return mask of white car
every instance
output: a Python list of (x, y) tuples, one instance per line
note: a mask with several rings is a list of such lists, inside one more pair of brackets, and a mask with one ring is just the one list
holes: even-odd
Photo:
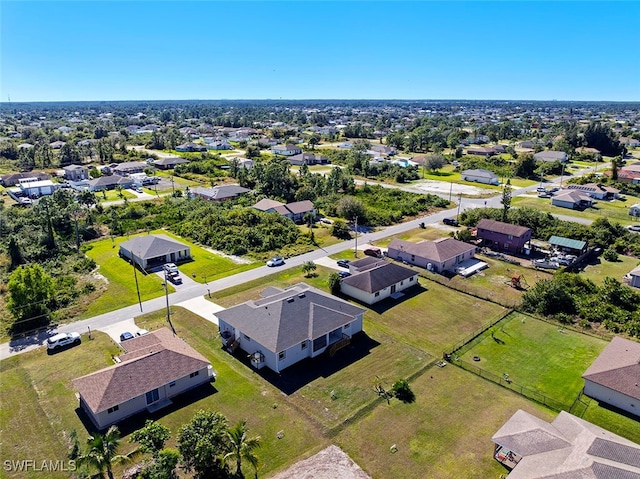
[(163, 269), (168, 273), (170, 274), (174, 274), (178, 273), (178, 269), (176, 265), (173, 263), (167, 263), (163, 265)]
[(145, 335), (149, 333), (149, 331), (145, 329), (140, 329), (135, 332), (135, 336), (137, 337)]
[(56, 350), (62, 348), (66, 346), (80, 344), (81, 342), (80, 334), (76, 332), (69, 333), (59, 333), (52, 336), (46, 340), (48, 350)]
[(278, 266), (285, 264), (284, 259), (281, 257), (277, 256), (267, 261), (266, 265), (269, 267), (273, 267)]

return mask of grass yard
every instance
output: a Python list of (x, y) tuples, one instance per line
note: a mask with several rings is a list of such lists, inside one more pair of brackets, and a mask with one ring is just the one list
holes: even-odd
[[(555, 417), (552, 413), (507, 390), (460, 369), (450, 365), (442, 369), (434, 367), (410, 383), (416, 398), (416, 402), (408, 405), (392, 399), (390, 406), (383, 401), (365, 418), (351, 425), (337, 436), (335, 443), (345, 450), (371, 477), (380, 478), (398, 477), (409, 479), (436, 478), (440, 479), (455, 478), (477, 479), (496, 478), (508, 471), (492, 458), (493, 444), (490, 437), (519, 409), (523, 409), (549, 422)], [(395, 443), (398, 452), (392, 454), (389, 449)]]
[(583, 409), (574, 413), (576, 414), (580, 413), (580, 417), (584, 419), (630, 440), (636, 443), (640, 444), (640, 423), (637, 419), (630, 416), (623, 415), (608, 408), (600, 406), (597, 400), (583, 396), (582, 399), (587, 406)]
[(609, 276), (621, 281), (624, 275), (625, 275), (635, 268), (639, 263), (638, 258), (620, 255), (618, 261), (614, 262), (607, 261), (601, 256), (592, 264), (588, 264), (581, 273), (581, 276), (590, 279), (597, 284), (602, 284), (605, 277)]
[(416, 228), (397, 235), (391, 236), (378, 241), (373, 242), (374, 246), (387, 247), (393, 239), (398, 239), (413, 242), (417, 242), (425, 240), (433, 241), (439, 239), (449, 237), (449, 232), (453, 230), (442, 228), (427, 227), (425, 228)]
[[(559, 331), (558, 326), (515, 312), (475, 340), (470, 347), (462, 349), (462, 354), (458, 353), (460, 360), (500, 377), (507, 373), (514, 385), (526, 387), (565, 404), (568, 409), (581, 391), (583, 384), (581, 376), (605, 347), (607, 341), (568, 330)], [(475, 363), (472, 359), (475, 355), (480, 357), (480, 361)]]
[(627, 196), (627, 201), (614, 200), (613, 202), (605, 201), (599, 201), (593, 208), (589, 208), (583, 211), (572, 210), (567, 208), (557, 207), (551, 205), (551, 200), (531, 197), (519, 197), (513, 198), (513, 206), (522, 207), (529, 207), (554, 214), (572, 216), (594, 220), (600, 218), (606, 218), (611, 221), (618, 222), (624, 225), (629, 225), (634, 223), (628, 213), (630, 206), (640, 202), (640, 198), (631, 196)]
[(98, 192), (97, 191), (95, 195), (99, 202), (103, 203), (104, 202), (118, 201), (119, 200), (136, 198), (136, 195), (124, 189), (119, 192), (116, 190), (103, 190)]
[[(134, 273), (132, 265), (118, 256), (119, 244), (131, 238), (129, 237), (120, 237), (100, 240), (90, 243), (91, 249), (86, 252), (87, 256), (93, 259), (99, 266), (98, 273), (105, 277), (108, 282), (107, 291), (94, 301), (81, 316), (82, 319), (98, 315), (115, 309), (134, 304), (138, 301)], [(164, 294), (163, 280), (155, 274), (145, 274), (137, 269), (137, 278), (140, 291), (141, 300), (144, 301), (158, 297)], [(170, 293), (176, 290), (169, 285)]]

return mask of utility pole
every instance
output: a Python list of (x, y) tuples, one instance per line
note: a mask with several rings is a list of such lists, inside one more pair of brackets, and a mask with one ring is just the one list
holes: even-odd
[(170, 316), (169, 300), (168, 295), (168, 286), (167, 271), (168, 270), (164, 269), (164, 281), (165, 289), (166, 307), (167, 321), (170, 326), (172, 331), (175, 336), (176, 332), (174, 327), (171, 321)]
[(132, 263), (135, 281), (138, 299), (139, 303), (140, 310), (142, 313), (143, 309), (142, 306), (140, 293), (139, 286), (137, 278), (137, 271), (135, 260), (135, 255), (132, 251)]
[(358, 230), (358, 218), (356, 215), (355, 220), (355, 242), (354, 257), (357, 257), (357, 248)]
[(563, 162), (562, 167), (560, 181), (560, 188), (562, 188), (563, 178), (564, 171), (565, 165)]
[(453, 201), (452, 200), (452, 187), (453, 183), (451, 180), (450, 185), (450, 189), (449, 202)]
[(462, 193), (460, 191), (459, 197), (458, 208), (457, 210), (456, 221), (459, 221), (460, 208), (461, 206)]
[(174, 179), (173, 175), (172, 174), (170, 177), (172, 188), (172, 196), (175, 197)]

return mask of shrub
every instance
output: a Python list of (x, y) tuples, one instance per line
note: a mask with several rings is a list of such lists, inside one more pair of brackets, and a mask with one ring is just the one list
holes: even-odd
[(411, 403), (415, 401), (415, 395), (411, 389), (408, 381), (404, 379), (400, 379), (392, 385), (392, 390), (393, 396), (403, 402), (407, 403)]
[(615, 262), (618, 261), (618, 253), (613, 249), (606, 249), (603, 254), (603, 258), (607, 261), (611, 262)]
[(331, 273), (328, 279), (328, 283), (331, 293), (335, 295), (339, 293), (340, 291), (340, 276), (336, 273)]

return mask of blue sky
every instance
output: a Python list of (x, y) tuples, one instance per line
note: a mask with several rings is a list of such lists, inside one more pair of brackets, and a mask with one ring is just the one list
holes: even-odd
[(107, 1), (1, 1), (0, 6), (0, 101), (31, 101), (176, 99), (496, 99), (640, 101), (640, 64), (637, 60), (639, 49), (640, 1), (587, 2), (453, 1), (448, 2), (358, 1), (287, 1), (283, 2), (217, 1)]

